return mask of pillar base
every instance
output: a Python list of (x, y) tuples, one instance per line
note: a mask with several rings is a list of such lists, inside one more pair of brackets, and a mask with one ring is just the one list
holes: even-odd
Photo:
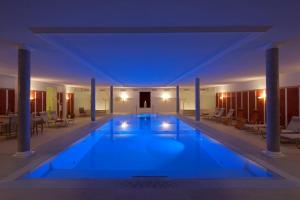
[(281, 152), (274, 152), (266, 150), (263, 150), (262, 153), (268, 157), (275, 158), (279, 158), (284, 157), (284, 154)]
[(34, 151), (30, 150), (31, 151), (20, 152), (16, 152), (13, 156), (16, 158), (27, 158), (33, 155), (34, 153)]

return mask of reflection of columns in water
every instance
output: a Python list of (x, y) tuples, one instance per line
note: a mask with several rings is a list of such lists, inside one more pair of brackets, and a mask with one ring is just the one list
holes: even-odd
[(180, 131), (179, 133), (180, 129), (180, 120), (178, 119), (176, 119), (176, 140), (177, 140), (181, 139), (179, 137)]
[(141, 117), (139, 117), (139, 129), (144, 130), (151, 130), (151, 117), (145, 116)]
[(110, 140), (113, 140), (114, 138), (114, 121), (112, 118), (110, 121)]

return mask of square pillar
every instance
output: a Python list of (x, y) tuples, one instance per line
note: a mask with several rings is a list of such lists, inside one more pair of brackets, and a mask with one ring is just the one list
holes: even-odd
[(178, 84), (176, 87), (176, 114), (179, 114), (180, 112), (180, 89)]
[(110, 113), (113, 114), (113, 86), (110, 86)]
[(276, 155), (280, 154), (280, 101), (279, 78), (279, 48), (271, 48), (266, 51), (266, 118), (267, 126), (266, 130), (267, 134), (267, 149), (266, 153), (272, 156), (276, 156)]
[(200, 121), (200, 82), (199, 78), (196, 78), (195, 81), (195, 119), (196, 121)]
[(16, 157), (22, 157), (20, 158), (26, 157), (32, 154), (30, 147), (31, 127), (30, 117), (31, 119), (30, 112), (30, 76), (31, 78), (30, 72), (31, 68), (30, 59), (30, 51), (21, 47), (18, 51), (18, 108), (18, 121), (17, 150)]
[(95, 103), (96, 97), (96, 91), (95, 82), (95, 78), (92, 78), (91, 81), (91, 111), (90, 116), (91, 114), (91, 120), (92, 122), (95, 121), (96, 115)]

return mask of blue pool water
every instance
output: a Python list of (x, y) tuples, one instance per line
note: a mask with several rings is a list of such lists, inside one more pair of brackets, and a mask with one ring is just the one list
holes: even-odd
[(117, 116), (96, 130), (69, 147), (65, 150), (27, 174), (26, 173), (25, 178), (32, 179), (91, 179), (124, 178), (151, 176), (159, 176), (173, 178), (227, 179), (248, 178), (271, 178), (273, 174), (264, 168), (227, 148), (222, 144), (191, 127), (174, 116), (156, 115), (145, 114), (143, 115), (135, 115)]

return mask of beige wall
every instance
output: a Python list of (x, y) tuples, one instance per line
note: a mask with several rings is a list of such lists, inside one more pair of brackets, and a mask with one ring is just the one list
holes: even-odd
[(216, 107), (215, 94), (215, 87), (213, 87), (209, 88), (201, 89), (200, 94), (200, 109), (204, 111), (212, 112), (214, 111)]
[[(1, 75), (0, 73), (0, 88), (6, 88), (15, 89), (15, 109), (17, 112), (18, 106), (18, 94), (17, 96), (18, 88), (18, 80), (16, 76)], [(59, 92), (65, 92), (66, 88), (64, 85), (60, 84), (49, 83), (45, 82), (37, 81), (33, 79), (31, 81), (31, 90), (35, 90), (46, 91), (48, 90), (46, 89), (50, 87), (53, 88)], [(55, 109), (54, 107), (53, 109)]]
[(7, 88), (12, 89), (16, 88), (17, 83), (16, 81), (16, 77), (11, 76), (3, 75), (0, 74), (0, 88)]
[[(138, 88), (132, 89), (134, 88), (116, 88), (114, 91), (114, 109), (115, 113), (131, 113), (147, 111), (149, 112), (164, 113), (176, 113), (176, 88), (152, 88), (148, 89)], [(201, 110), (212, 112), (216, 107), (215, 102), (215, 88), (213, 87), (211, 88), (201, 89), (200, 94), (200, 106)], [(194, 87), (185, 87), (180, 89), (180, 109), (191, 110), (195, 110), (195, 104)], [(151, 91), (151, 98), (152, 108), (148, 110), (142, 109), (139, 108), (139, 91)], [(163, 93), (167, 93), (171, 98), (167, 101), (163, 101), (162, 98)], [(125, 92), (128, 96), (128, 100), (124, 102), (121, 99), (121, 94)]]
[[(176, 111), (176, 92), (175, 88), (115, 88), (114, 91), (114, 112), (117, 113), (134, 113), (139, 112), (137, 113), (145, 112), (168, 113), (175, 113)], [(139, 108), (139, 92), (144, 92), (151, 92), (151, 109), (149, 109)], [(128, 99), (126, 101), (122, 101), (121, 97), (122, 93), (126, 93), (128, 95)], [(170, 98), (166, 101), (163, 101), (161, 97), (163, 94), (167, 94)]]
[(108, 113), (109, 107), (109, 99), (110, 101), (109, 96), (110, 98), (109, 93), (109, 88), (97, 88), (96, 91), (96, 110), (106, 110)]
[[(114, 113), (128, 113), (145, 112), (168, 113), (176, 113), (176, 91), (175, 87), (170, 87), (168, 88), (114, 88)], [(79, 114), (79, 107), (84, 107), (85, 110), (90, 110), (90, 87), (81, 87), (81, 88), (48, 83), (32, 80), (31, 85), (31, 90), (41, 90), (46, 91), (48, 87), (56, 88), (58, 92), (74, 93), (74, 108), (75, 114)], [(194, 110), (194, 87), (182, 87), (180, 90), (180, 109), (190, 110)], [(200, 108), (203, 110), (214, 110), (215, 106), (215, 93), (214, 88), (208, 88), (210, 89), (201, 90), (200, 95)], [(96, 110), (109, 110), (109, 87), (96, 87)], [(151, 98), (152, 108), (147, 110), (139, 108), (139, 91), (151, 91)], [(15, 88), (17, 92), (16, 83), (16, 77), (13, 77), (0, 75), (0, 86), (6, 88)], [(120, 95), (125, 92), (128, 96), (127, 102), (121, 101)], [(167, 101), (163, 101), (161, 97), (163, 93), (167, 93), (170, 97)]]
[(195, 110), (195, 98), (194, 87), (185, 87), (180, 89), (180, 109), (183, 110)]
[[(200, 92), (200, 108), (202, 111), (206, 111), (211, 112), (215, 109), (216, 105), (215, 104), (215, 87), (210, 87), (212, 88), (202, 88)], [(195, 108), (195, 94), (194, 87), (185, 87), (180, 89), (180, 109), (183, 110), (194, 110)]]
[(70, 93), (74, 93), (74, 109), (75, 115), (78, 115), (79, 113), (79, 108), (82, 107), (86, 110), (90, 110), (90, 90), (87, 88), (69, 88), (66, 90)]
[[(258, 89), (265, 89), (266, 87), (266, 82), (265, 78), (259, 78), (261, 79), (250, 81), (240, 82), (236, 83), (228, 84), (216, 87), (216, 92), (221, 92), (228, 91), (226, 92), (242, 91)], [(291, 73), (289, 74), (281, 74), (280, 77), (280, 87), (299, 86), (300, 86), (300, 73)]]
[[(79, 113), (79, 108), (82, 107), (87, 111), (91, 110), (90, 109), (90, 97), (91, 95), (90, 88), (86, 87), (85, 88), (81, 88), (67, 87), (67, 92), (70, 93), (74, 93), (74, 110), (76, 115), (80, 114)], [(109, 107), (109, 88), (97, 87), (96, 90), (96, 110), (106, 110), (108, 113)]]

